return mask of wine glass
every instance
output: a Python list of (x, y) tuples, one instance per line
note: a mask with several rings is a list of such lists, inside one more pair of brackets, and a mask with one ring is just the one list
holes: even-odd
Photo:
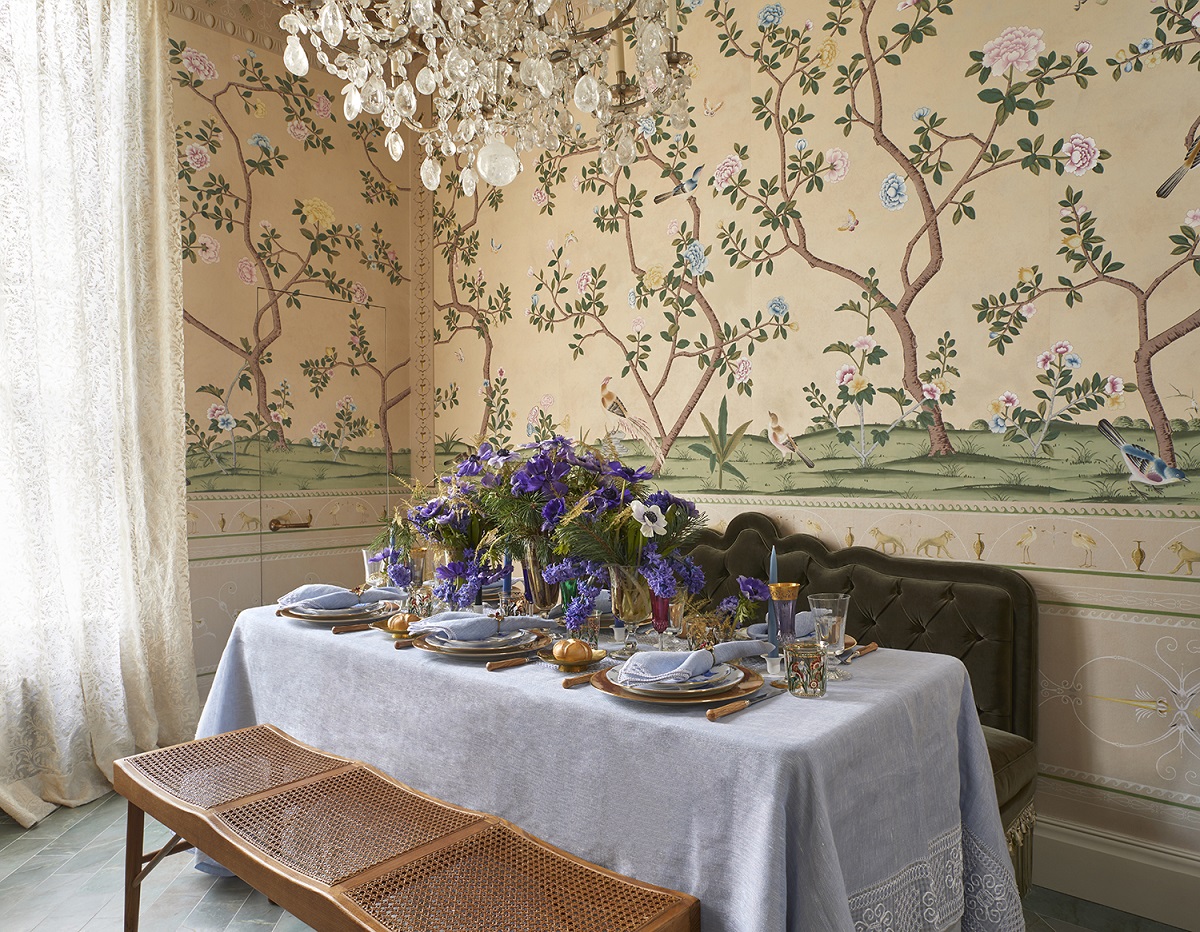
[(814, 615), (816, 640), (827, 655), (827, 679), (832, 680), (846, 680), (852, 678), (850, 672), (838, 670), (837, 654), (844, 649), (845, 630), (849, 607), (849, 595), (842, 593), (818, 593), (808, 597), (809, 606)]

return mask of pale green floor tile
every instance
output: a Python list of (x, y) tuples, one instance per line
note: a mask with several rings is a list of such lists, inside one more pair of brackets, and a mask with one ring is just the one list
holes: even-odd
[(272, 905), (264, 894), (257, 891), (252, 891), (227, 928), (227, 932), (264, 932), (275, 929), (284, 912), (280, 907)]
[(180, 928), (189, 932), (215, 932), (226, 929), (229, 924), (253, 891), (251, 887), (239, 878), (219, 878), (186, 918)]
[(172, 932), (181, 928), (184, 921), (211, 888), (216, 878), (196, 870), (187, 869), (180, 872), (152, 903), (147, 904), (143, 901), (141, 912), (142, 928), (156, 932)]
[(312, 928), (300, 920), (290, 914), (284, 913), (274, 928), (274, 932), (313, 932)]

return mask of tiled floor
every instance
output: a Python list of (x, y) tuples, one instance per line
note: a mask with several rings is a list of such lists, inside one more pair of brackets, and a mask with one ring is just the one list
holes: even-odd
[[(125, 817), (125, 800), (112, 794), (77, 809), (59, 809), (33, 829), (23, 830), (0, 813), (0, 928), (5, 932), (119, 932), (122, 926)], [(166, 858), (143, 883), (141, 928), (147, 932), (190, 930), (197, 932), (298, 932), (311, 927), (269, 904), (264, 896), (237, 879), (216, 879), (193, 869), (190, 854)], [(1173, 928), (1037, 887), (1023, 901), (1028, 932), (1181, 932)], [(146, 833), (147, 851), (162, 845), (171, 833), (148, 818)]]

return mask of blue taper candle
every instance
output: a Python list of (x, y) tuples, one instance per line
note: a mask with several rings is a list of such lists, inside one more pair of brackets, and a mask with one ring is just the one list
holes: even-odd
[(502, 585), (502, 592), (505, 597), (511, 595), (512, 581), (512, 563), (511, 554), (506, 551), (503, 568)]
[[(768, 601), (767, 616), (767, 629), (768, 639), (773, 646), (771, 654), (777, 653), (778, 647), (778, 624), (773, 604)], [(768, 583), (778, 583), (777, 550), (773, 545), (770, 557)]]

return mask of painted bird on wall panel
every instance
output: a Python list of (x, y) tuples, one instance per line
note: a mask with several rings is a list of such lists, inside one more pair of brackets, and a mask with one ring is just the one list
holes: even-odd
[(631, 413), (625, 404), (609, 385), (613, 377), (609, 376), (604, 378), (601, 385), (600, 402), (602, 407), (616, 418), (622, 431), (641, 440), (646, 444), (654, 459), (654, 470), (657, 471), (664, 461), (662, 448), (648, 423)]
[(1178, 482), (1188, 480), (1183, 470), (1169, 465), (1156, 454), (1137, 444), (1127, 443), (1121, 435), (1107, 419), (1101, 419), (1098, 425), (1099, 432), (1118, 448), (1129, 472), (1129, 482), (1137, 484), (1158, 488)]

